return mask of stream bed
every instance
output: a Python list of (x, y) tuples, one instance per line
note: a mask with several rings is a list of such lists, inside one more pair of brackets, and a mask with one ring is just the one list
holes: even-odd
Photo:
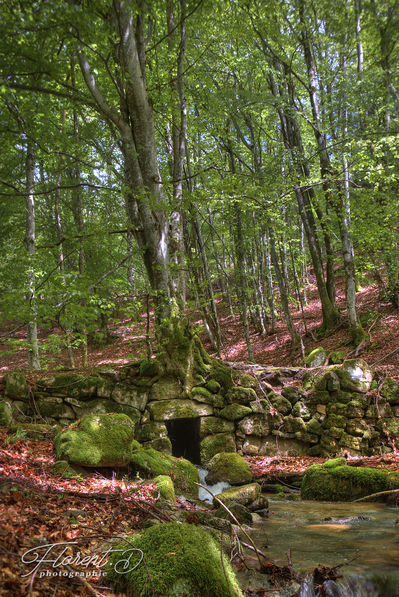
[[(330, 567), (349, 562), (339, 570), (346, 578), (335, 583), (330, 581), (322, 586), (324, 592), (314, 591), (312, 582), (303, 582), (297, 594), (303, 597), (325, 596), (330, 597), (399, 597), (399, 527), (395, 525), (399, 515), (399, 510), (379, 503), (336, 503), (305, 501), (276, 501), (270, 496), (270, 517), (264, 521), (256, 523), (251, 534), (257, 546), (266, 552), (271, 561), (279, 565), (287, 565), (287, 550), (290, 549), (293, 566), (297, 572), (310, 572), (319, 564)], [(244, 572), (239, 575), (241, 583), (246, 586), (261, 587), (265, 580), (263, 575)], [(265, 594), (280, 595), (293, 594), (282, 591)]]

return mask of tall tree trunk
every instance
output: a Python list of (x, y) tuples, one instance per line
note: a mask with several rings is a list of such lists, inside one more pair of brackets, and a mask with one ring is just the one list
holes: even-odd
[(37, 313), (36, 300), (35, 277), (35, 250), (36, 246), (35, 231), (35, 202), (34, 191), (35, 151), (32, 143), (28, 141), (26, 153), (26, 228), (25, 241), (28, 257), (27, 286), (28, 292), (29, 310), (30, 314), (27, 328), (28, 360), (29, 367), (37, 370), (41, 368), (40, 363), (37, 330)]

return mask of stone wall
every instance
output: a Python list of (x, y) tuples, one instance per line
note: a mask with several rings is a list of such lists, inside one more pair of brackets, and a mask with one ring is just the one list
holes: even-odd
[(172, 449), (165, 422), (174, 419), (195, 417), (200, 419), (200, 450), (202, 464), (206, 464), (215, 453), (236, 451), (249, 455), (301, 454), (322, 455), (339, 454), (344, 452), (369, 454), (392, 451), (394, 444), (399, 448), (399, 384), (388, 377), (379, 389), (371, 371), (363, 360), (347, 360), (341, 365), (309, 369), (259, 368), (252, 375), (239, 369), (215, 364), (203, 376), (197, 375), (189, 394), (185, 393), (177, 379), (157, 375), (156, 365), (152, 363), (135, 363), (119, 370), (100, 368), (88, 376), (66, 372), (56, 376), (48, 376), (30, 385), (21, 373), (6, 373), (1, 389), (3, 410), (8, 411), (8, 402), (15, 420), (57, 423), (67, 425), (86, 414), (113, 412), (125, 413), (130, 416), (135, 425), (136, 439), (145, 445), (170, 453)]

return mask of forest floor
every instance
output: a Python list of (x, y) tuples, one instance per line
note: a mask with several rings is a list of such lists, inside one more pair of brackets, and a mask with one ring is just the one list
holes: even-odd
[[(399, 374), (399, 351), (391, 354), (399, 345), (399, 312), (390, 303), (383, 300), (383, 289), (378, 284), (371, 282), (357, 293), (358, 312), (364, 323), (364, 327), (370, 336), (370, 340), (361, 348), (359, 355), (383, 374), (397, 378)], [(321, 345), (327, 350), (339, 350), (345, 352), (349, 358), (355, 354), (350, 342), (348, 331), (344, 325), (345, 315), (345, 295), (343, 278), (338, 277), (336, 282), (337, 290), (337, 305), (342, 315), (342, 320), (325, 338), (317, 339), (316, 332), (321, 323), (321, 306), (318, 298), (316, 286), (310, 283), (306, 289), (307, 303), (304, 307), (304, 314), (298, 309), (291, 305), (294, 323), (303, 340), (306, 354)], [(120, 367), (132, 360), (136, 360), (145, 356), (145, 339), (146, 313), (142, 313), (137, 319), (116, 318), (108, 323), (112, 341), (105, 346), (88, 345), (88, 366), (90, 370), (98, 366), (108, 364)], [(251, 340), (255, 362), (264, 366), (277, 366), (301, 365), (303, 361), (299, 350), (292, 358), (290, 339), (284, 319), (276, 320), (274, 332), (262, 335), (258, 333), (251, 326)], [(27, 368), (26, 349), (24, 345), (27, 330), (16, 322), (7, 322), (0, 325), (0, 379), (7, 371)], [(222, 359), (232, 362), (248, 362), (248, 356), (243, 327), (238, 314), (231, 317), (223, 300), (219, 298), (217, 306), (221, 330), (222, 344)], [(43, 368), (48, 370), (60, 369), (69, 365), (66, 349), (56, 352), (43, 352), (42, 357)], [(39, 343), (43, 348), (50, 334), (60, 334), (60, 330), (54, 329), (39, 329)], [(203, 325), (201, 316), (195, 311), (190, 314), (191, 321), (199, 326)], [(212, 354), (211, 348), (207, 334), (204, 330), (200, 335), (206, 349)], [(82, 371), (80, 350), (75, 350), (76, 371)], [(11, 348), (9, 343), (11, 338), (16, 344)], [(150, 335), (154, 331), (151, 324)]]

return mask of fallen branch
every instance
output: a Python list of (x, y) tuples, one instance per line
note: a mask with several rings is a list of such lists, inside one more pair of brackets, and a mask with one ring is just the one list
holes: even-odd
[(374, 367), (377, 364), (381, 362), (391, 356), (392, 356), (398, 352), (399, 352), (399, 348), (396, 348), (395, 350), (382, 357), (370, 365), (370, 367)]
[(387, 490), (371, 494), (367, 496), (353, 500), (353, 502), (352, 503), (364, 501), (377, 497), (394, 494), (399, 494), (399, 489), (395, 489), (391, 490)]

